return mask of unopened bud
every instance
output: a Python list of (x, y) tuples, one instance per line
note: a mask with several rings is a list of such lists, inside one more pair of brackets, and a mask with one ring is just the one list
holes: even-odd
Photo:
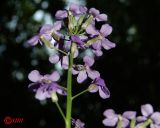
[(86, 21), (82, 24), (82, 28), (83, 30), (87, 28), (87, 27), (90, 23), (93, 18), (93, 16), (91, 14)]
[(73, 55), (77, 49), (77, 44), (76, 43), (72, 43), (71, 52)]
[(52, 102), (57, 102), (58, 100), (58, 98), (56, 92), (52, 92), (51, 95)]

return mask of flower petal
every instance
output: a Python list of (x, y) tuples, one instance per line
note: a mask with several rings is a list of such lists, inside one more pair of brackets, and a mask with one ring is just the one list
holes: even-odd
[(97, 56), (102, 56), (103, 54), (104, 53), (100, 50), (92, 50), (93, 53)]
[(81, 83), (88, 78), (87, 77), (86, 71), (80, 71), (78, 75), (77, 80), (78, 83)]
[(69, 8), (69, 10), (73, 13), (78, 14), (79, 12), (79, 6), (77, 4), (73, 3), (72, 3)]
[(87, 70), (88, 76), (89, 77), (94, 80), (96, 78), (100, 77), (100, 73), (98, 71), (89, 69)]
[(62, 26), (62, 22), (60, 21), (56, 21), (53, 25), (54, 30), (56, 31), (60, 30)]
[(116, 116), (115, 118), (109, 119), (107, 118), (102, 121), (102, 123), (106, 126), (113, 127), (117, 124), (118, 120), (118, 118)]
[(105, 38), (105, 39), (102, 40), (102, 45), (104, 49), (108, 50), (115, 47), (115, 43), (112, 43), (112, 42)]
[(44, 24), (40, 29), (40, 34), (48, 33), (49, 32), (53, 30), (53, 25), (51, 24)]
[(146, 104), (141, 106), (141, 111), (142, 115), (146, 117), (150, 116), (153, 112), (153, 108), (151, 104)]
[(99, 41), (94, 42), (92, 45), (93, 48), (97, 50), (100, 50), (102, 46), (101, 41), (102, 40), (97, 40)]
[(104, 26), (103, 24), (100, 30), (100, 31), (103, 36), (104, 37), (105, 37), (111, 34), (112, 30), (112, 27), (108, 24), (104, 24)]
[(54, 64), (58, 63), (59, 59), (59, 56), (56, 54), (53, 55), (49, 57), (49, 61)]
[(97, 16), (96, 19), (98, 22), (101, 21), (107, 21), (107, 15), (105, 14), (101, 14)]
[(103, 115), (106, 117), (111, 119), (112, 118), (117, 117), (117, 115), (113, 109), (108, 109), (104, 111)]
[(160, 125), (152, 124), (151, 123), (150, 128), (160, 128)]
[(93, 58), (89, 56), (85, 56), (83, 59), (83, 61), (85, 64), (85, 65), (89, 66), (89, 67), (93, 65), (95, 61), (94, 60)]
[(136, 112), (134, 111), (127, 111), (125, 112), (124, 112), (122, 116), (126, 118), (132, 120), (130, 119), (136, 118)]
[(98, 16), (100, 13), (100, 11), (94, 8), (90, 8), (89, 13), (93, 15), (94, 16)]
[(79, 9), (81, 13), (85, 14), (87, 11), (88, 10), (87, 7), (83, 6), (80, 6)]
[(67, 12), (63, 10), (58, 10), (55, 15), (56, 18), (59, 19), (63, 19), (67, 17)]
[(38, 70), (34, 70), (30, 72), (28, 76), (28, 79), (33, 82), (37, 82), (41, 80), (42, 76), (42, 74), (41, 76)]
[(43, 90), (45, 88), (41, 87), (43, 88), (40, 88), (36, 91), (35, 98), (39, 100), (45, 100), (45, 99), (50, 97), (50, 96), (47, 91)]
[(34, 36), (27, 41), (28, 44), (32, 46), (33, 46), (37, 45), (39, 40), (39, 36), (37, 35)]
[(78, 71), (73, 68), (72, 69), (72, 74), (75, 75), (79, 73), (79, 71)]
[(69, 62), (68, 61), (68, 56), (64, 56), (62, 60), (62, 68), (67, 69), (68, 69)]
[(160, 125), (160, 112), (156, 112), (151, 115), (151, 119), (153, 120), (155, 124)]
[(105, 99), (110, 97), (110, 92), (106, 86), (99, 86), (99, 94), (101, 98)]
[(125, 118), (122, 118), (122, 127), (125, 128), (129, 125), (129, 120)]
[(52, 81), (58, 81), (60, 78), (60, 76), (58, 72), (56, 71), (55, 71), (50, 75), (49, 74), (48, 79)]
[(93, 36), (100, 34), (99, 33), (94, 26), (90, 24), (90, 25), (87, 26), (86, 31), (87, 33)]
[(142, 122), (147, 120), (147, 118), (143, 116), (139, 116), (135, 119), (139, 122)]

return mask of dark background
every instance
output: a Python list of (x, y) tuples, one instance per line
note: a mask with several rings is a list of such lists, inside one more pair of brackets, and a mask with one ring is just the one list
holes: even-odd
[[(102, 114), (105, 109), (110, 108), (116, 109), (117, 114), (127, 110), (135, 110), (140, 112), (140, 105), (147, 103), (151, 103), (156, 110), (160, 110), (160, 99), (159, 101), (160, 94), (159, 90), (160, 82), (159, 78), (160, 68), (160, 0), (154, 0), (150, 1), (144, 0), (87, 0), (87, 7), (94, 7), (107, 14), (109, 18), (109, 22), (113, 27), (113, 33), (108, 38), (117, 44), (116, 48), (108, 51), (104, 51), (104, 55), (96, 62), (95, 68), (99, 70), (107, 85), (111, 92), (111, 98), (104, 100), (101, 99), (98, 94), (87, 94), (78, 99), (74, 103), (73, 118), (79, 118), (86, 123), (86, 128), (103, 128), (102, 122), (103, 116)], [(60, 128), (64, 127), (63, 121), (55, 105), (48, 99), (47, 104), (43, 105), (34, 98), (34, 94), (29, 91), (28, 88), (29, 80), (27, 79), (27, 75), (32, 69), (37, 69), (44, 73), (50, 72), (53, 66), (48, 63), (48, 56), (45, 51), (41, 46), (31, 47), (27, 47), (25, 43), (27, 39), (33, 35), (37, 31), (43, 20), (39, 22), (32, 19), (32, 17), (35, 12), (40, 9), (50, 14), (54, 17), (55, 11), (64, 7), (64, 2), (60, 0), (6, 0), (0, 2), (0, 119), (0, 126), (6, 127), (10, 127), (3, 124), (3, 119), (5, 116), (18, 117), (24, 118), (24, 123), (20, 124), (16, 124), (12, 127), (19, 128)], [(43, 1), (48, 2), (48, 7), (42, 6)], [(63, 98), (63, 107), (65, 106)], [(82, 84), (82, 88), (86, 87)], [(76, 88), (81, 89), (81, 86)]]

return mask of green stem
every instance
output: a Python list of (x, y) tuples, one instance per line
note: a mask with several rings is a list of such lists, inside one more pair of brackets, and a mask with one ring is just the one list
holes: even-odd
[(87, 92), (88, 92), (88, 87), (87, 89), (73, 96), (72, 99), (73, 100), (83, 94)]
[(146, 120), (139, 128), (145, 128), (152, 123), (152, 120), (150, 119)]
[(118, 117), (118, 121), (117, 128), (122, 128), (122, 118), (120, 114)]
[(56, 105), (60, 113), (64, 120), (65, 122), (66, 120), (65, 116), (59, 104), (57, 103), (59, 102), (55, 102)]
[(72, 49), (73, 45), (74, 44), (72, 44), (69, 56), (69, 65), (68, 70), (67, 85), (67, 103), (66, 118), (66, 128), (71, 128), (71, 122), (72, 108), (72, 73), (73, 59), (73, 53), (74, 53)]
[(136, 123), (136, 119), (134, 117), (132, 120), (131, 118), (130, 128), (135, 128)]

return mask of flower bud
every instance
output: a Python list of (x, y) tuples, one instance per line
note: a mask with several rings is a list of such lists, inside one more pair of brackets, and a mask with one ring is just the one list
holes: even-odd
[(57, 102), (58, 100), (58, 98), (56, 92), (52, 92), (51, 95), (52, 102)]
[(72, 43), (71, 52), (73, 55), (77, 49), (77, 44), (76, 43)]
[(86, 21), (82, 24), (82, 28), (83, 30), (87, 28), (87, 27), (90, 23), (93, 18), (93, 16), (91, 14)]

